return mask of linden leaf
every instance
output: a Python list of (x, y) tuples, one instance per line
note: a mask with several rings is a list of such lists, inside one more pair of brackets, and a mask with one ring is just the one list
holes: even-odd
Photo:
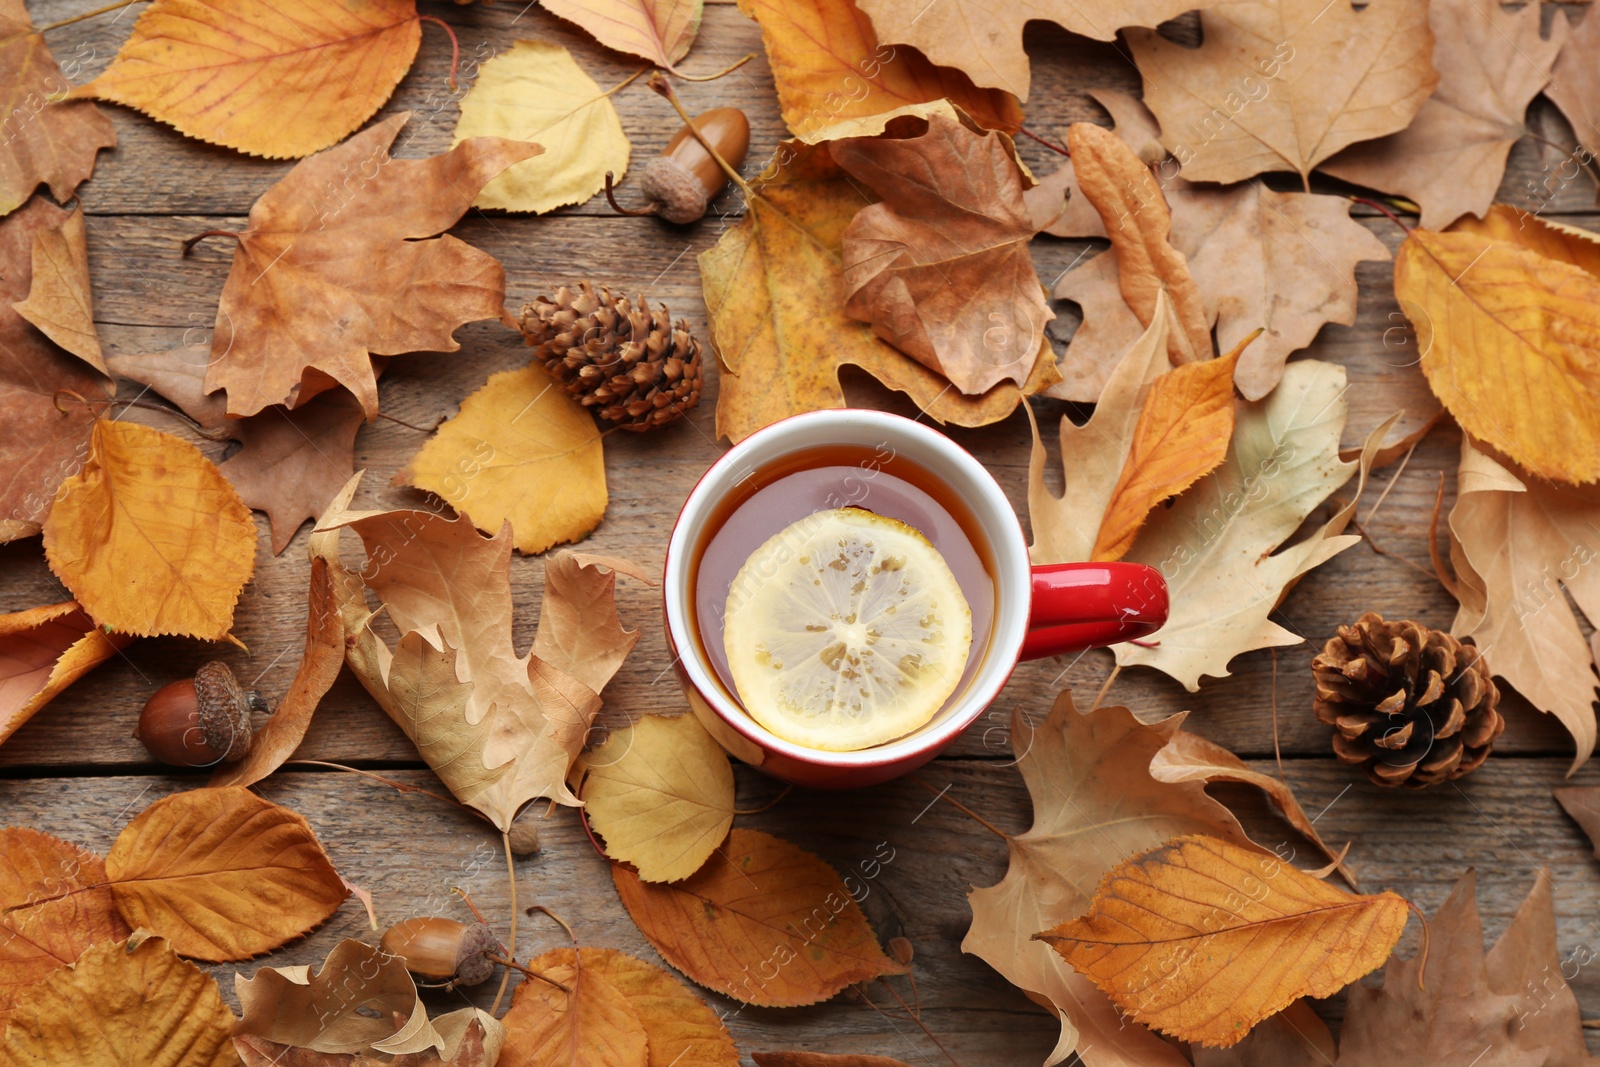
[(0, 830), (0, 1032), (4, 1029), (14, 1004), (55, 970), (73, 964), (91, 945), (124, 939), (129, 933), (113, 906), (102, 861), (90, 851), (34, 830), (13, 827)]
[(97, 336), (93, 319), (85, 221), (80, 207), (75, 209), (56, 227), (46, 227), (34, 233), (31, 254), (31, 275), (26, 299), (13, 303), (12, 308), (57, 344), (76, 355), (103, 374), (109, 374)]
[(393, 481), (436, 493), (460, 512), (470, 512), (483, 532), (493, 534), (510, 522), (516, 548), (527, 554), (541, 553), (555, 544), (583, 539), (601, 521), (608, 501), (601, 434), (588, 412), (539, 368), (533, 365), (492, 375), (484, 386), (461, 402), (459, 415), (445, 422)]
[(248, 510), (218, 470), (197, 448), (176, 437), (135, 423), (98, 420), (92, 429), (88, 459), (79, 473), (63, 483), (44, 527), (44, 547), (49, 565), (92, 618), (109, 629), (140, 636), (179, 634), (215, 641), (229, 636), (238, 595), (254, 571), (256, 532)]
[(182, 1063), (182, 1067), (234, 1067), (238, 1061), (230, 1043), (233, 1015), (223, 1000), (214, 980), (193, 964), (178, 958), (170, 944), (158, 936), (138, 936), (125, 941), (95, 945), (70, 967), (49, 974), (18, 1002), (0, 1047), (9, 1063), (71, 1063), (78, 1067), (126, 1067), (130, 1064)]
[(133, 641), (133, 636), (103, 632), (75, 601), (0, 615), (0, 743), (8, 738), (37, 711), (75, 681)]
[(579, 25), (606, 47), (641, 57), (658, 66), (670, 68), (685, 57), (697, 33), (702, 17), (703, 0), (540, 0), (541, 6), (552, 13)]
[(862, 912), (832, 868), (816, 856), (763, 832), (734, 828), (720, 857), (679, 883), (649, 885), (625, 867), (613, 865), (612, 878), (632, 919), (664, 959), (697, 983), (750, 1004), (765, 1007), (801, 1006), (826, 1000), (849, 984), (907, 970), (883, 953)]
[[(205, 387), (208, 392), (226, 388), (230, 415), (251, 415), (274, 403), (295, 407), (334, 381), (355, 394), (369, 420), (379, 407), (371, 356), (460, 349), (452, 334), (464, 322), (498, 317), (503, 309), (504, 271), (497, 260), (443, 232), (461, 217), (485, 183), (511, 165), (539, 153), (540, 147), (492, 138), (473, 138), (438, 156), (418, 160), (392, 159), (388, 148), (410, 116), (402, 112), (299, 164), (253, 204), (220, 300)], [(294, 112), (275, 98), (269, 104), (278, 113)]]
[(151, 929), (169, 939), (175, 952), (208, 961), (240, 960), (266, 952), (302, 935), (332, 915), (349, 892), (302, 816), (237, 786), (193, 789), (157, 800), (121, 831), (106, 858), (106, 871), (118, 911), (133, 929)]
[(564, 46), (541, 40), (519, 40), (483, 64), (471, 88), (462, 100), (452, 144), (474, 137), (491, 136), (541, 144), (545, 152), (537, 157), (515, 164), (487, 183), (473, 201), (476, 208), (542, 213), (564, 205), (582, 203), (602, 191), (608, 171), (620, 182), (628, 169), (630, 146), (611, 100), (577, 64)]
[(689, 877), (703, 865), (725, 838), (733, 821), (735, 789), (733, 773), (726, 753), (691, 713), (671, 718), (647, 715), (629, 727), (611, 733), (603, 744), (581, 757), (574, 769), (585, 773), (582, 795), (589, 822), (604, 839), (607, 856), (635, 865), (640, 879), (647, 882), (673, 882)]
[(1231, 183), (1265, 171), (1290, 169), (1306, 179), (1312, 169), (1347, 145), (1404, 130), (1440, 79), (1429, 58), (1434, 47), (1426, 0), (1402, 0), (1356, 9), (1344, 0), (1255, 0), (1210, 8), (1201, 13), (1203, 43), (1198, 49), (1179, 45), (1150, 30), (1130, 29), (1126, 35), (1144, 79), (1145, 100), (1160, 122), (1162, 144), (1179, 159), (1185, 179)]
[(136, 108), (194, 138), (268, 158), (298, 158), (333, 145), (358, 128), (382, 106), (413, 62), (422, 34), (414, 0), (156, 0), (141, 15), (113, 63), (94, 80), (71, 91), (69, 98), (96, 98)]
[(1020, 129), (1023, 115), (1015, 97), (1003, 90), (977, 88), (963, 72), (935, 66), (913, 49), (880, 44), (867, 17), (851, 0), (739, 0), (740, 11), (758, 21), (786, 125), (802, 142), (836, 122), (877, 115), (908, 105), (947, 99), (961, 108), (982, 126), (1011, 133)]

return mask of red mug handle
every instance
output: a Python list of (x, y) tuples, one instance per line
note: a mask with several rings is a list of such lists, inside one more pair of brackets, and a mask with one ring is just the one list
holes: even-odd
[(1169, 600), (1166, 583), (1159, 570), (1137, 563), (1114, 562), (1106, 563), (1067, 563), (1032, 567), (1032, 595), (1027, 637), (1021, 651), (1021, 659), (1035, 659), (1140, 638), (1157, 631), (1167, 621)]

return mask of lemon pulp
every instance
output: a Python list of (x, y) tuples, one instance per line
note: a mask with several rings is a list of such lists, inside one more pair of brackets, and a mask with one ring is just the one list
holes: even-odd
[(747, 712), (774, 735), (797, 744), (833, 752), (861, 749), (900, 737), (927, 723), (945, 703), (964, 673), (972, 636), (971, 611), (958, 582), (940, 553), (919, 531), (902, 522), (854, 507), (816, 512), (779, 531), (749, 556), (731, 584), (724, 619), (724, 643), (735, 688)]

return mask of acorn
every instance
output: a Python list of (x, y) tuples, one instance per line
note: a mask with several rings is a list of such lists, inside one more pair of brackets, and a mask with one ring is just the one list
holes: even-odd
[[(648, 163), (641, 176), (640, 187), (650, 206), (640, 209), (623, 209), (614, 199), (611, 172), (606, 175), (606, 196), (617, 213), (631, 216), (656, 215), (672, 223), (685, 224), (701, 219), (728, 180), (726, 173), (686, 124), (671, 139), (661, 154)], [(707, 111), (694, 120), (695, 127), (730, 167), (737, 170), (744, 160), (749, 147), (750, 129), (746, 115), (738, 108), (724, 107)]]
[(383, 952), (403, 958), (409, 972), (419, 979), (419, 985), (449, 989), (480, 984), (490, 978), (500, 957), (501, 945), (492, 930), (482, 922), (466, 923), (444, 917), (420, 917), (401, 920), (393, 925), (383, 934), (380, 945)]
[(159, 689), (144, 705), (134, 735), (154, 758), (166, 764), (183, 767), (203, 767), (243, 758), (249, 752), (253, 738), (250, 717), (252, 711), (270, 712), (270, 707), (259, 693), (241, 688), (227, 663), (213, 660), (201, 666), (192, 678), (173, 682)]

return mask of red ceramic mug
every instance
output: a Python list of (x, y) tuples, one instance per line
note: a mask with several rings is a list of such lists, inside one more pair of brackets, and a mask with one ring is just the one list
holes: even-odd
[[(854, 788), (885, 781), (921, 766), (945, 748), (990, 706), (1019, 662), (1142, 637), (1164, 625), (1168, 606), (1166, 585), (1158, 570), (1132, 563), (1078, 563), (1033, 567), (1018, 517), (997, 482), (971, 454), (937, 430), (899, 416), (870, 410), (846, 409), (800, 414), (766, 427), (736, 445), (706, 471), (684, 504), (670, 538), (664, 577), (665, 627), (674, 665), (690, 707), (707, 729), (733, 756), (783, 780), (816, 788)], [(697, 590), (704, 555), (737, 504), (776, 479), (814, 465), (836, 467), (841, 456), (857, 456), (859, 469), (843, 480), (856, 483), (845, 499), (875, 511), (871, 480), (884, 471), (939, 500), (955, 502), (949, 509), (989, 578), (993, 601), (987, 635), (975, 633), (966, 673), (954, 693), (931, 721), (909, 735), (863, 750), (840, 752), (813, 749), (776, 737), (747, 714), (711, 659), (699, 626), (698, 592), (726, 598), (727, 590)], [(885, 506), (883, 513), (918, 526), (917, 520)], [(800, 515), (770, 523), (773, 534)], [(795, 506), (778, 496), (776, 507)]]

